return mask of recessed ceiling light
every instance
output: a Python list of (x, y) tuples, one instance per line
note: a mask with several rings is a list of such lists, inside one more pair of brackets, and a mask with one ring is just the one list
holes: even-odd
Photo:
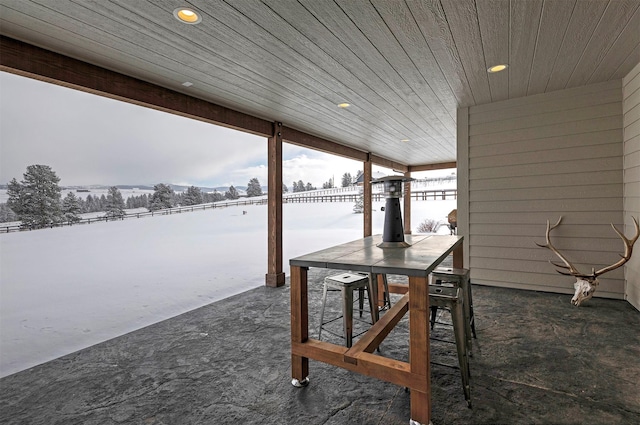
[(201, 21), (201, 17), (193, 9), (181, 7), (174, 10), (173, 15), (181, 22), (189, 24), (197, 24)]
[(187, 82), (182, 83), (183, 86), (188, 87), (192, 86), (194, 84), (192, 83), (187, 81)]
[(407, 138), (403, 138), (405, 139), (402, 139), (399, 141), (404, 142), (408, 142), (411, 140)]
[(337, 106), (340, 108), (347, 108), (351, 106), (349, 103), (339, 103)]
[(488, 68), (488, 72), (491, 73), (496, 73), (504, 70), (509, 66), (506, 64), (500, 64), (498, 65), (492, 66)]

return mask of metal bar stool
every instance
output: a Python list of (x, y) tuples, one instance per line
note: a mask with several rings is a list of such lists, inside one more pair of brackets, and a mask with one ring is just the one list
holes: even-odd
[(327, 294), (328, 290), (341, 290), (342, 299), (343, 334), (347, 347), (351, 347), (353, 338), (353, 292), (358, 289), (359, 295), (359, 309), (360, 317), (362, 317), (364, 305), (364, 292), (366, 289), (372, 321), (374, 324), (378, 319), (378, 309), (376, 303), (370, 295), (374, 292), (371, 287), (373, 283), (368, 274), (348, 273), (342, 273), (342, 274), (326, 277), (324, 281), (322, 303), (318, 336), (320, 340), (322, 331), (324, 325), (340, 318), (341, 317), (325, 322), (324, 318)]
[[(472, 355), (472, 337), (477, 339), (475, 324), (471, 286), (469, 277), (470, 273), (468, 269), (461, 269), (438, 267), (431, 274), (432, 280), (432, 284), (438, 285), (449, 284), (462, 289), (463, 302), (465, 318), (467, 323), (467, 343), (469, 354)], [(431, 328), (433, 329), (437, 312), (437, 306), (431, 307)]]
[[(379, 304), (380, 310), (387, 310), (391, 308), (391, 303), (388, 282), (387, 275), (383, 274), (371, 273), (370, 276), (374, 285), (382, 284), (378, 288), (378, 298), (377, 302), (383, 304), (380, 306)], [(379, 297), (382, 296), (382, 299)]]
[(455, 343), (465, 398), (469, 407), (471, 407), (470, 380), (469, 355), (467, 348), (466, 337), (468, 323), (465, 318), (463, 304), (463, 294), (461, 288), (443, 286), (429, 285), (429, 302), (431, 306), (449, 309), (452, 320), (455, 338)]

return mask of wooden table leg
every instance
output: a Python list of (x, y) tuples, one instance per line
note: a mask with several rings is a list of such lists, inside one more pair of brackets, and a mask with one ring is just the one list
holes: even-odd
[(461, 243), (453, 250), (453, 268), (457, 268), (460, 269), (464, 268), (464, 245), (465, 244)]
[(429, 312), (428, 277), (415, 277), (409, 276), (409, 317), (410, 345), (409, 349), (410, 367), (412, 373), (423, 376), (427, 383), (426, 391), (422, 392), (411, 388), (411, 420), (420, 424), (430, 424), (431, 415), (430, 357), (429, 342)]
[[(291, 266), (291, 337), (292, 343), (304, 342), (308, 340), (308, 282), (307, 280), (308, 268), (296, 266)], [(304, 386), (308, 383), (309, 367), (309, 358), (298, 356), (292, 354), (291, 358), (292, 370), (292, 384), (295, 386)]]

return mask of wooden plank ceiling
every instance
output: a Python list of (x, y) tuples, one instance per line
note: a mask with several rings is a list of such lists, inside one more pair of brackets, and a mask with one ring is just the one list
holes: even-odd
[[(300, 130), (395, 162), (411, 166), (456, 161), (456, 108), (622, 78), (640, 61), (640, 0), (203, 0), (0, 0), (0, 32), (4, 35), (167, 88)], [(172, 14), (177, 7), (191, 7), (203, 16), (198, 25), (180, 23)], [(505, 72), (488, 74), (487, 67), (502, 63), (510, 65)], [(336, 106), (344, 101), (352, 105), (345, 110)]]

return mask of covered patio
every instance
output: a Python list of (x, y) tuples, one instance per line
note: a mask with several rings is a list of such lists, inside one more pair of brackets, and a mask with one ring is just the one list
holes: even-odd
[[(0, 416), (5, 424), (57, 425), (160, 424), (329, 424), (398, 425), (407, 423), (411, 395), (401, 387), (313, 361), (310, 365), (310, 385), (302, 391), (289, 384), (289, 284), (279, 290), (258, 288), (2, 379), (0, 395)], [(640, 316), (632, 306), (622, 300), (594, 299), (580, 309), (571, 306), (566, 295), (473, 285), (478, 334), (471, 363), (473, 409), (466, 408), (458, 370), (434, 364), (432, 368), (432, 419), (434, 424), (631, 424), (640, 422), (640, 399), (637, 392), (640, 379)], [(382, 345), (383, 354), (406, 358), (408, 332), (405, 319)], [(332, 270), (310, 269), (310, 316), (318, 318), (322, 278)], [(450, 344), (432, 341), (432, 359), (441, 363), (456, 364), (454, 349)], [(451, 338), (451, 330), (438, 324), (433, 335)], [(316, 321), (312, 319), (312, 336), (317, 335)]]
[[(362, 161), (365, 182), (370, 180), (374, 163), (408, 177), (419, 171), (456, 167), (458, 179), (458, 234), (464, 237), (462, 265), (471, 270), (479, 333), (471, 368), (474, 409), (466, 409), (455, 370), (431, 368), (432, 423), (639, 423), (640, 255), (602, 278), (594, 299), (577, 309), (569, 304), (573, 280), (558, 274), (548, 262), (552, 254), (534, 245), (544, 237), (545, 221), (566, 217), (557, 232), (558, 246), (586, 271), (617, 262), (623, 246), (609, 223), (631, 236), (634, 230), (632, 216), (640, 216), (640, 11), (639, 1), (463, 0), (386, 1), (338, 0), (189, 1), (187, 22), (179, 21), (186, 5), (173, 1), (56, 2), (56, 8), (36, 0), (0, 0), (0, 70), (264, 136), (267, 142), (269, 176), (268, 257), (266, 286), (2, 379), (2, 416), (9, 423), (298, 423), (407, 423), (411, 398), (402, 388), (313, 362), (310, 368), (312, 385), (302, 390), (290, 386), (289, 277), (284, 274), (282, 247), (282, 144), (291, 143)], [(363, 237), (371, 236), (371, 186), (364, 185)], [(407, 335), (394, 331), (382, 347), (402, 357)], [(409, 195), (403, 203), (404, 233), (411, 233)], [(318, 283), (310, 286), (310, 312), (317, 308)]]

